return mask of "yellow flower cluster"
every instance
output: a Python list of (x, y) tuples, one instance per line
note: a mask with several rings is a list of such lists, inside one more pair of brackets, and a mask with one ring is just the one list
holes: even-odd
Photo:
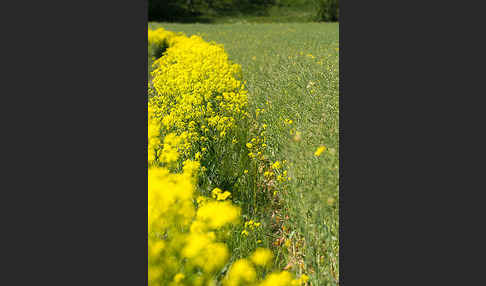
[(268, 265), (273, 257), (273, 255), (271, 251), (267, 249), (261, 248), (257, 248), (251, 257), (252, 262), (257, 265), (264, 266)]
[(246, 227), (244, 228), (251, 228), (253, 231), (253, 229), (258, 227), (262, 224), (261, 223), (253, 221), (254, 220), (250, 220), (250, 221), (245, 222), (244, 226)]
[(288, 176), (288, 172), (286, 169), (285, 171), (283, 166), (288, 162), (285, 160), (281, 162), (280, 161), (276, 161), (272, 164), (270, 165), (270, 169), (264, 172), (264, 177), (269, 179), (274, 178), (274, 175), (276, 175), (275, 179), (276, 177), (277, 182), (281, 182), (282, 183), (288, 181), (290, 181), (290, 177)]
[(168, 47), (163, 55), (153, 63), (152, 84), (150, 88), (152, 95), (148, 100), (154, 115), (160, 123), (159, 127), (162, 134), (174, 133), (184, 138), (184, 145), (182, 151), (182, 160), (195, 156), (199, 151), (198, 158), (204, 158), (205, 152), (212, 144), (235, 140), (235, 130), (244, 117), (248, 117), (247, 108), (247, 93), (242, 82), (238, 79), (241, 75), (241, 67), (230, 62), (222, 46), (204, 41), (198, 36), (186, 36), (159, 29), (155, 31), (149, 31), (149, 41), (166, 43)]
[(265, 149), (267, 146), (266, 141), (265, 132), (264, 130), (260, 132), (260, 134), (251, 139), (250, 142), (246, 143), (246, 146), (249, 151), (248, 156), (253, 159), (264, 159), (264, 155)]
[[(207, 43), (197, 36), (189, 37), (160, 29), (155, 31), (149, 31), (149, 44), (166, 46), (163, 56), (155, 61), (148, 110), (148, 277), (150, 286), (165, 285), (215, 285), (221, 282), (225, 285), (301, 285), (303, 278), (295, 279), (286, 271), (270, 274), (262, 280), (257, 277), (257, 267), (268, 267), (273, 257), (270, 250), (259, 248), (247, 259), (241, 259), (234, 262), (225, 276), (220, 276), (230, 257), (228, 246), (224, 242), (224, 231), (227, 227), (240, 221), (240, 209), (229, 200), (231, 193), (217, 188), (213, 189), (211, 197), (197, 196), (195, 188), (199, 171), (204, 169), (200, 163), (208, 150), (214, 150), (216, 144), (229, 143), (236, 144), (235, 131), (243, 119), (249, 116), (247, 112), (247, 95), (242, 83), (236, 79), (240, 71), (240, 67), (229, 62), (222, 46)], [(259, 222), (250, 221), (245, 224), (245, 229), (253, 229), (260, 226)], [(263, 143), (255, 139), (255, 144)]]
[(178, 36), (182, 36), (182, 33), (176, 33), (162, 29), (152, 30), (148, 29), (148, 49), (149, 55), (156, 57), (161, 57), (162, 53), (172, 42)]
[(231, 196), (231, 193), (227, 191), (224, 191), (224, 192), (220, 189), (219, 188), (215, 188), (212, 192), (212, 197), (217, 200), (220, 201), (225, 200)]
[(270, 250), (259, 248), (251, 255), (250, 260), (246, 259), (241, 259), (234, 262), (224, 280), (223, 281), (223, 286), (239, 286), (243, 285), (266, 286), (296, 286), (301, 285), (307, 282), (309, 278), (305, 275), (303, 275), (298, 279), (294, 279), (290, 273), (286, 271), (271, 273), (262, 281), (258, 281), (255, 268), (258, 267), (268, 267), (273, 256)]
[(199, 166), (189, 160), (185, 165), (182, 173), (172, 173), (164, 168), (154, 167), (148, 169), (148, 229), (149, 239), (148, 243), (149, 265), (149, 285), (201, 285), (206, 285), (212, 281), (217, 270), (221, 270), (229, 257), (229, 252), (226, 244), (217, 240), (217, 232), (228, 225), (238, 223), (240, 215), (240, 209), (227, 202), (209, 201), (196, 209), (194, 202), (194, 174)]
[(261, 225), (261, 223), (260, 222), (256, 222), (252, 220), (245, 222), (244, 226), (244, 230), (240, 233), (243, 235), (248, 236), (250, 230), (250, 232), (260, 227)]
[[(149, 285), (215, 285), (217, 275), (228, 261), (229, 257), (228, 248), (224, 242), (218, 241), (218, 232), (228, 225), (238, 223), (240, 216), (240, 209), (234, 206), (228, 201), (219, 201), (208, 198), (198, 199), (199, 205), (196, 209), (194, 202), (194, 187), (195, 179), (194, 174), (198, 167), (197, 163), (188, 161), (185, 165), (182, 173), (172, 173), (167, 169), (159, 167), (148, 168), (148, 225), (149, 229), (148, 256), (149, 267), (148, 271)], [(257, 286), (272, 285), (301, 285), (305, 280), (292, 278), (291, 274), (285, 271), (268, 275), (263, 281), (257, 278), (255, 267), (265, 267), (270, 266), (273, 255), (269, 249), (258, 248), (248, 259), (241, 259), (234, 262), (228, 273), (223, 279), (223, 285), (253, 285)], [(253, 229), (261, 224), (251, 220), (245, 223), (245, 228)], [(214, 193), (222, 194), (221, 190)]]
[(179, 34), (177, 34), (171, 31), (167, 31), (163, 29), (151, 30), (149, 28), (148, 33), (148, 46), (156, 45), (160, 45), (164, 43), (167, 45), (168, 44), (168, 40)]

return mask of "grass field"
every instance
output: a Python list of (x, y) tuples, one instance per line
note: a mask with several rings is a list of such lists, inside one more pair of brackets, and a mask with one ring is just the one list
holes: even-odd
[[(257, 119), (262, 123), (268, 124), (267, 138), (270, 151), (275, 159), (287, 161), (291, 180), (279, 196), (280, 202), (278, 209), (271, 212), (267, 209), (260, 210), (249, 208), (243, 211), (250, 217), (259, 217), (262, 221), (267, 238), (263, 242), (264, 246), (271, 248), (276, 256), (277, 266), (281, 269), (287, 268), (297, 274), (305, 273), (310, 276), (311, 285), (339, 285), (339, 279), (339, 83), (339, 24), (335, 23), (211, 24), (191, 24), (149, 23), (149, 29), (163, 28), (170, 31), (183, 32), (187, 35), (200, 35), (205, 40), (222, 44), (232, 61), (241, 65), (252, 108), (265, 110)], [(319, 158), (313, 154), (321, 144), (327, 148)], [(234, 251), (238, 246), (233, 246), (233, 252), (238, 256), (247, 255), (245, 251)], [(275, 229), (276, 222), (280, 228)]]

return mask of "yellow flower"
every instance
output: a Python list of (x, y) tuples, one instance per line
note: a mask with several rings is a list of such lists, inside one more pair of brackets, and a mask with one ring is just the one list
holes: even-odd
[(223, 193), (222, 192), (222, 190), (218, 188), (214, 188), (211, 193), (213, 198), (216, 198), (218, 195), (219, 194)]
[(174, 282), (179, 283), (183, 278), (184, 280), (185, 275), (181, 273), (179, 273), (175, 275), (174, 278)]
[(276, 161), (275, 163), (271, 165), (271, 168), (274, 169), (278, 169), (282, 166), (281, 165), (280, 161)]
[(307, 281), (308, 283), (309, 277), (307, 275), (303, 274), (302, 275), (299, 279), (295, 279), (291, 281), (291, 285), (294, 286), (299, 286), (305, 284)]
[(238, 222), (240, 215), (240, 209), (232, 205), (231, 202), (226, 201), (224, 202), (210, 202), (202, 206), (197, 212), (197, 219), (206, 223), (207, 227), (215, 229), (220, 228), (228, 224)]
[(326, 147), (325, 146), (321, 146), (315, 151), (314, 155), (318, 157), (319, 156), (326, 150)]
[(250, 258), (254, 264), (261, 266), (266, 266), (270, 263), (273, 256), (272, 252), (270, 250), (262, 248), (257, 248), (256, 250)]
[(300, 278), (299, 279), (301, 283), (305, 283), (308, 282), (309, 278), (306, 274), (302, 274)]
[(288, 239), (285, 240), (285, 245), (287, 248), (291, 246), (291, 241)]
[(232, 265), (223, 285), (228, 286), (247, 285), (252, 282), (256, 279), (256, 272), (247, 259), (239, 259)]
[(267, 276), (265, 280), (261, 283), (260, 282), (259, 286), (286, 286), (291, 284), (293, 280), (292, 281), (292, 276), (289, 272), (285, 271), (283, 271), (279, 273), (273, 273)]
[(231, 193), (227, 191), (224, 192), (217, 195), (217, 200), (220, 201), (226, 200), (227, 198), (231, 196)]

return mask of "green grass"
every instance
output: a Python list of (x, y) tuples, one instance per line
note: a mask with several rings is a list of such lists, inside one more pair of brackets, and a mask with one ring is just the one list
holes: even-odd
[[(272, 160), (288, 160), (289, 174), (292, 179), (280, 194), (279, 216), (285, 227), (285, 232), (266, 209), (263, 214), (260, 209), (248, 208), (245, 213), (250, 217), (259, 217), (263, 220), (267, 237), (263, 242), (264, 246), (271, 247), (277, 256), (277, 267), (284, 268), (289, 262), (294, 264), (290, 269), (297, 274), (305, 273), (310, 276), (312, 285), (339, 285), (339, 279), (339, 142), (339, 23), (325, 23), (219, 24), (189, 24), (149, 23), (149, 28), (154, 29), (161, 27), (169, 30), (200, 35), (206, 40), (223, 44), (231, 60), (242, 66), (244, 79), (249, 92), (252, 109), (264, 108), (265, 112), (257, 119), (262, 123), (268, 124), (267, 138)], [(272, 236), (290, 238), (292, 242), (290, 249), (282, 246), (274, 246)], [(319, 157), (314, 157), (314, 151), (321, 145), (327, 146), (327, 150)], [(234, 241), (233, 249), (255, 246), (253, 245), (242, 246), (245, 241)], [(283, 124), (284, 118), (294, 120), (290, 128)], [(291, 136), (290, 131), (301, 133), (301, 140), (295, 140), (295, 132)], [(244, 255), (245, 251), (240, 250), (237, 255)], [(279, 225), (279, 229), (275, 229), (275, 225)]]

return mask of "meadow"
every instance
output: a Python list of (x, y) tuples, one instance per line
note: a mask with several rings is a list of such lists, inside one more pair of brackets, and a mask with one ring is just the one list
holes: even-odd
[[(241, 66), (241, 79), (244, 84), (241, 88), (247, 90), (248, 120), (242, 120), (233, 137), (233, 147), (216, 145), (214, 152), (200, 160), (209, 170), (194, 183), (197, 192), (203, 196), (219, 198), (218, 194), (228, 200), (241, 209), (241, 223), (233, 225), (226, 229), (225, 241), (230, 254), (222, 269), (214, 275), (220, 282), (235, 262), (253, 255), (256, 249), (270, 249), (273, 254), (272, 268), (257, 270), (258, 274), (264, 276), (273, 271), (287, 270), (296, 277), (309, 276), (302, 282), (311, 285), (339, 285), (339, 23), (275, 23), (193, 24), (149, 23), (148, 28), (152, 30), (162, 28), (168, 31), (181, 32), (188, 36), (197, 35), (207, 42), (222, 45), (230, 61)], [(153, 70), (153, 61), (160, 55), (149, 55), (149, 70)], [(256, 162), (252, 156), (257, 157), (257, 150), (261, 160)]]

